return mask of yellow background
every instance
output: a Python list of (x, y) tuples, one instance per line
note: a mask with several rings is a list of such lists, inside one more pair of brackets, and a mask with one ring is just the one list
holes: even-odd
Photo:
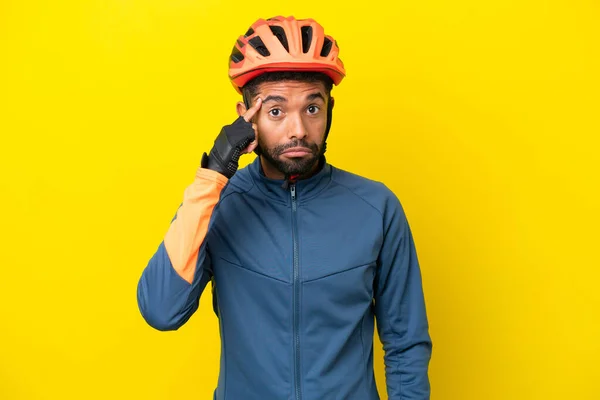
[[(432, 400), (600, 399), (599, 178), (600, 7), (596, 1), (492, 0), (370, 2), (260, 2), (191, 0), (69, 1), (1, 0), (0, 5), (0, 143), (2, 247), (0, 273), (0, 399), (211, 399), (218, 372), (219, 342), (217, 321), (211, 309), (210, 291), (205, 292), (199, 312), (181, 330), (162, 334), (146, 325), (136, 309), (136, 281), (164, 235), (203, 152), (209, 149), (221, 126), (234, 120), (237, 96), (226, 77), (227, 58), (235, 40), (257, 18), (281, 14), (317, 18), (337, 40), (349, 75), (334, 91), (336, 105), (328, 155), (334, 165), (387, 183), (401, 199), (413, 229), (420, 257), (434, 347), (431, 365)], [(376, 346), (377, 383), (385, 399), (382, 351)]]

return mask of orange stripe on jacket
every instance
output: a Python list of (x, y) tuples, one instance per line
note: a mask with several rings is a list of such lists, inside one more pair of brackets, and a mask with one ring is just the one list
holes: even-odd
[(206, 235), (213, 210), (219, 199), (222, 190), (228, 181), (226, 177), (210, 169), (199, 168), (197, 172), (193, 183), (185, 189), (183, 203), (177, 212), (176, 218), (172, 223), (165, 237), (164, 242), (167, 253), (174, 269), (187, 282), (192, 283), (197, 263), (199, 249)]

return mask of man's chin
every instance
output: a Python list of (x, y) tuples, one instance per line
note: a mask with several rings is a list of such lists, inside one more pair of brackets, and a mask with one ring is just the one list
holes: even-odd
[(278, 166), (280, 171), (281, 172), (288, 175), (299, 175), (301, 176), (309, 174), (314, 168), (319, 160), (312, 154), (300, 157), (290, 157), (285, 155), (281, 155), (278, 159), (280, 165)]
[(286, 176), (299, 175), (297, 176), (303, 177), (308, 176), (313, 173), (318, 164), (322, 154), (316, 147), (309, 152), (291, 152), (284, 153), (282, 152), (277, 154), (269, 149), (262, 147), (259, 142), (261, 149), (261, 155), (264, 161), (270, 165), (274, 169)]

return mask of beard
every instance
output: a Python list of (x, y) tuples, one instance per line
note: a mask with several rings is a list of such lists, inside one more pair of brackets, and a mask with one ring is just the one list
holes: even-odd
[[(259, 134), (258, 141), (258, 145), (265, 160), (286, 176), (295, 175), (303, 176), (309, 174), (320, 159), (324, 152), (324, 143), (319, 146), (315, 143), (310, 143), (305, 140), (296, 140), (284, 145), (279, 145), (269, 148), (263, 143)], [(283, 160), (281, 156), (285, 150), (294, 147), (302, 147), (310, 151), (310, 155), (302, 157)]]

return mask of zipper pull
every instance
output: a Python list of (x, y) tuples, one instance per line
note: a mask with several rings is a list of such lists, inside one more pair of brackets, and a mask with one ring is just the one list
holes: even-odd
[(290, 187), (291, 192), (292, 200), (296, 200), (296, 191), (295, 184), (292, 184)]

